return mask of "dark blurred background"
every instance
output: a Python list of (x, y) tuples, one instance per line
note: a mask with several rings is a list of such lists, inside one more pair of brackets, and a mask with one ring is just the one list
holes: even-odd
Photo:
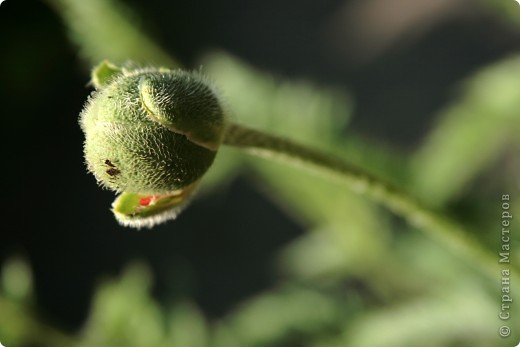
[[(20, 254), (28, 260), (34, 274), (38, 307), (47, 319), (68, 330), (78, 329), (86, 317), (93, 290), (101, 277), (118, 274), (130, 260), (145, 260), (154, 272), (154, 296), (163, 303), (176, 296), (192, 296), (209, 317), (220, 317), (242, 299), (269, 287), (273, 282), (271, 257), (281, 247), (302, 233), (305, 227), (282, 212), (241, 175), (225, 191), (198, 199), (175, 221), (151, 230), (135, 231), (118, 226), (109, 209), (114, 194), (97, 188), (93, 177), (86, 172), (82, 154), (83, 136), (78, 125), (78, 116), (91, 89), (88, 85), (90, 65), (78, 55), (78, 49), (69, 39), (61, 18), (45, 3), (39, 1), (7, 0), (0, 7), (0, 96), (3, 193), (1, 210), (0, 263), (14, 254)], [(282, 77), (309, 79), (325, 85), (339, 86), (349, 91), (355, 101), (351, 129), (365, 137), (404, 152), (413, 150), (432, 125), (436, 112), (457, 97), (460, 83), (479, 68), (520, 50), (520, 30), (479, 3), (471, 1), (356, 1), (338, 0), (186, 1), (125, 1), (135, 14), (133, 19), (186, 67), (199, 68), (201, 55), (215, 49), (224, 50), (261, 69)]]

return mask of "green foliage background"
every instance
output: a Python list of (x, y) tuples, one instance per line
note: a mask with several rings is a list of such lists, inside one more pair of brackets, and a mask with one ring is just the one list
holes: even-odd
[[(40, 312), (32, 283), (31, 270), (26, 261), (17, 256), (3, 262), (0, 296), (0, 340), (6, 346), (126, 346), (232, 347), (287, 346), (332, 347), (341, 346), (384, 347), (399, 346), (514, 346), (520, 339), (520, 294), (518, 278), (512, 276), (511, 293), (514, 299), (508, 324), (513, 330), (512, 336), (504, 340), (498, 336), (501, 290), (501, 274), (497, 271), (495, 279), (485, 275), (470, 261), (448, 249), (371, 202), (322, 179), (293, 168), (244, 155), (231, 148), (221, 148), (215, 164), (206, 177), (200, 199), (221, 192), (239, 175), (245, 175), (282, 211), (307, 230), (277, 254), (272, 254), (274, 286), (244, 299), (226, 315), (217, 319), (205, 315), (191, 297), (174, 297), (169, 304), (161, 304), (150, 294), (153, 278), (145, 263), (129, 264), (120, 277), (103, 280), (97, 287), (86, 321), (78, 331), (68, 331), (50, 321)], [(456, 100), (445, 106), (428, 135), (413, 151), (405, 152), (382, 146), (349, 130), (350, 115), (356, 100), (341, 89), (319, 85), (306, 80), (283, 79), (255, 68), (221, 50), (200, 58), (203, 70), (214, 82), (228, 103), (231, 118), (240, 123), (293, 139), (338, 155), (399, 186), (461, 222), (499, 261), (501, 194), (511, 194), (510, 211), (516, 218), (520, 215), (519, 186), (520, 110), (520, 56), (514, 55), (482, 68), (465, 81)], [(135, 22), (136, 13), (114, 1), (104, 0), (46, 0), (47, 4), (58, 13), (88, 66), (105, 59), (122, 62), (128, 59), (178, 68), (177, 60), (152, 41)], [(517, 26), (520, 10), (490, 1), (481, 3), (510, 26)], [(520, 271), (520, 224), (513, 218), (511, 230), (511, 271)]]

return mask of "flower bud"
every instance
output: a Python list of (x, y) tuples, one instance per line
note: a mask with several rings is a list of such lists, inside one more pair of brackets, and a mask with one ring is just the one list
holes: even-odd
[[(125, 224), (133, 225), (131, 221), (154, 216), (154, 212), (163, 213), (170, 207), (177, 207), (190, 195), (197, 183), (212, 164), (224, 133), (225, 121), (223, 108), (215, 92), (208, 82), (200, 75), (179, 70), (153, 69), (118, 69), (107, 63), (103, 63), (94, 70), (93, 80), (97, 88), (90, 98), (80, 117), (80, 123), (85, 136), (84, 152), (89, 171), (93, 173), (100, 185), (115, 191), (131, 194), (133, 201), (147, 201), (146, 207), (137, 202), (133, 211), (126, 202), (123, 215), (115, 215)], [(169, 197), (170, 205), (165, 204), (165, 197)], [(144, 208), (148, 211), (146, 217), (141, 213)], [(150, 211), (150, 207), (157, 206), (157, 211)], [(117, 199), (128, 201), (124, 196)], [(144, 224), (140, 221), (137, 226)], [(148, 225), (155, 224), (148, 221)]]

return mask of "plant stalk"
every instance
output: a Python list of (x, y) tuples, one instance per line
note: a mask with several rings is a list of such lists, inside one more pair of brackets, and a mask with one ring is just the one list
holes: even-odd
[[(411, 225), (421, 230), (448, 248), (454, 253), (464, 258), (478, 270), (495, 280), (500, 277), (501, 271), (498, 260), (476, 240), (458, 223), (439, 212), (427, 207), (405, 192), (358, 168), (339, 158), (331, 156), (283, 138), (272, 135), (236, 124), (230, 123), (226, 131), (223, 143), (240, 149), (251, 154), (268, 159), (273, 159), (288, 164), (300, 167), (343, 185), (353, 191), (381, 204), (397, 215), (403, 218)], [(516, 269), (513, 271), (517, 277)]]

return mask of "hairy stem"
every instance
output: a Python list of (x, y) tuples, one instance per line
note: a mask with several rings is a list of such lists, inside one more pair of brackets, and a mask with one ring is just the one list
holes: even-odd
[(405, 192), (362, 170), (357, 168), (343, 160), (320, 152), (285, 139), (232, 123), (228, 127), (224, 139), (224, 144), (239, 148), (251, 154), (265, 158), (278, 160), (284, 163), (301, 167), (344, 185), (353, 191), (383, 205), (394, 213), (402, 217), (409, 223), (443, 244), (460, 256), (465, 257), (469, 262), (495, 280), (500, 274), (500, 268), (497, 260), (460, 225), (442, 214), (423, 205)]

